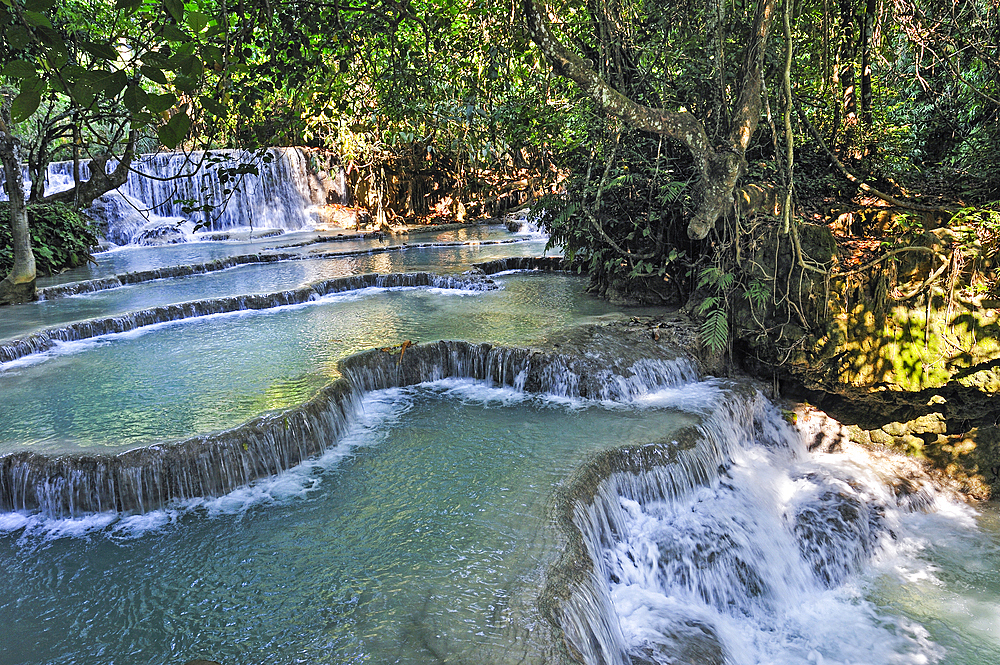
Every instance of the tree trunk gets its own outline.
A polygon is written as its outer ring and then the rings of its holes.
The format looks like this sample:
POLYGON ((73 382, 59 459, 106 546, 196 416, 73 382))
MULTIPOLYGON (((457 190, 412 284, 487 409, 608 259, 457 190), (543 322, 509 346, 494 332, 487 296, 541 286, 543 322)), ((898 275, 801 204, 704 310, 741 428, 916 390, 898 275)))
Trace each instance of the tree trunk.
POLYGON ((6 188, 9 200, 10 219, 13 241, 13 266, 10 272, 0 283, 0 305, 21 303, 33 300, 35 296, 36 267, 31 245, 26 206, 24 185, 21 168, 21 141, 9 132, 10 119, 5 106, 3 115, 8 116, 0 120, 0 157, 6 177, 6 188))
POLYGON ((562 44, 552 31, 537 0, 523 0, 523 6, 527 25, 532 38, 550 62, 555 72, 576 82, 604 111, 618 116, 635 128, 674 139, 686 147, 693 157, 698 176, 699 203, 689 222, 687 232, 689 237, 696 240, 705 238, 719 219, 734 208, 734 189, 746 166, 744 154, 760 118, 764 53, 770 28, 774 20, 776 0, 759 0, 755 13, 753 29, 745 49, 739 89, 727 138, 717 147, 712 146, 702 121, 689 112, 646 107, 630 99, 607 83, 586 60, 562 44))
POLYGON ((80 208, 84 208, 90 205, 94 200, 102 195, 127 183, 129 171, 134 157, 135 144, 138 136, 136 129, 131 129, 124 153, 115 169, 111 173, 107 173, 107 163, 113 155, 107 154, 101 154, 92 158, 89 165, 90 179, 82 182, 76 180, 73 188, 41 198, 39 202, 46 203, 60 202, 80 208))

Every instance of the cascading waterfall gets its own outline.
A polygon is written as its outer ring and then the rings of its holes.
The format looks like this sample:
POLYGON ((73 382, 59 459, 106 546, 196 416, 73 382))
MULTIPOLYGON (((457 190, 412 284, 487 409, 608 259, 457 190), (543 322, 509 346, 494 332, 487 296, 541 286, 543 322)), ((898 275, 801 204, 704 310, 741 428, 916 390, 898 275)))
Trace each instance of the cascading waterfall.
MULTIPOLYGON (((239 228, 296 230, 311 227, 310 206, 332 202, 346 202, 349 195, 343 177, 331 178, 310 168, 308 154, 301 148, 270 148, 262 158, 243 151, 225 150, 211 152, 217 159, 203 161, 204 153, 156 153, 136 158, 125 185, 96 200, 88 212, 106 225, 106 240, 117 245, 181 242, 189 238, 195 224, 211 232, 239 228), (252 164, 259 172, 232 177, 224 182, 220 176, 224 169, 234 169, 241 163, 252 164)), ((66 161, 49 163, 46 194, 71 188, 73 183, 73 162, 66 161)), ((80 163, 80 179, 89 180, 89 159, 80 163)), ((114 168, 116 161, 110 160, 107 168, 114 168)))
POLYGON ((221 433, 137 449, 112 456, 88 455, 62 455, 54 457, 24 451, 0 457, 0 510, 37 510, 52 516, 69 516, 108 510, 141 512, 156 509, 171 501, 225 494, 258 478, 281 472, 323 451, 335 441, 350 420, 356 400, 362 393, 453 377, 470 378, 533 392, 615 400, 628 399, 658 386, 681 384, 697 376, 691 364, 666 352, 617 367, 598 357, 582 358, 528 349, 456 342, 441 342, 400 349, 375 350, 347 358, 339 366, 344 378, 326 386, 316 397, 300 407, 265 415, 236 428, 221 433))
POLYGON ((799 434, 786 423, 776 408, 760 395, 748 395, 745 389, 733 391, 686 437, 641 448, 611 450, 594 463, 600 479, 582 472, 564 499, 566 519, 583 537, 577 556, 587 562, 565 600, 553 611, 578 659, 587 664, 688 663, 934 662, 939 654, 919 627, 878 619, 850 583, 892 539, 899 515, 933 505, 936 496, 929 486, 908 487, 899 493, 869 468, 808 454, 799 434), (840 623, 818 632, 816 622, 827 611, 840 623))

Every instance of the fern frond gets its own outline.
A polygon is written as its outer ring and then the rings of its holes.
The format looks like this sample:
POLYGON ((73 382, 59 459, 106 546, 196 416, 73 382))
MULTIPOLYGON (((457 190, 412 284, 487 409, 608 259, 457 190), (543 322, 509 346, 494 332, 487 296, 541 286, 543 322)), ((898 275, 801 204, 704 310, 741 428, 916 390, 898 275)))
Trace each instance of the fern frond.
POLYGON ((701 326, 701 334, 703 343, 713 352, 718 353, 725 349, 728 341, 729 333, 728 315, 723 309, 714 309, 709 314, 701 326))

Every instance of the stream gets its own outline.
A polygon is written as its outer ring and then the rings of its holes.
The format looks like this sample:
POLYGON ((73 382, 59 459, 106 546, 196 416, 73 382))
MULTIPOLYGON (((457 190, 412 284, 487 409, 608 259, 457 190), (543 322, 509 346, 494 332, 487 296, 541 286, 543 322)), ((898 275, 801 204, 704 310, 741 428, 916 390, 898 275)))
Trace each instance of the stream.
POLYGON ((393 238, 329 238, 303 229, 264 239, 116 248, 97 256, 97 263, 46 281, 47 299, 5 310, 0 325, 0 610, 0 665, 100 663, 159 664, 205 659, 228 665, 316 663, 838 664, 991 664, 1000 662, 1000 512, 992 505, 969 507, 928 483, 900 481, 894 465, 851 445, 811 452, 804 436, 752 381, 701 376, 693 361, 630 320, 656 310, 621 309, 586 294, 587 279, 570 272, 528 270, 468 271, 474 265, 543 255, 547 239, 494 225, 393 238))

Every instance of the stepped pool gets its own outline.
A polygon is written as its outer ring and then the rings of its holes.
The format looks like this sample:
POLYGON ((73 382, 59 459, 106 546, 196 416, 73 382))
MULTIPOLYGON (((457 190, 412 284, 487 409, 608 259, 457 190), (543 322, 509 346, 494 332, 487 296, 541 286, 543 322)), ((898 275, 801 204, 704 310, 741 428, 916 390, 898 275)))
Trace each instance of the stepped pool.
MULTIPOLYGON (((230 665, 260 663, 770 663, 1000 663, 1000 515, 992 505, 971 510, 888 458, 875 458, 844 440, 813 452, 753 382, 703 378, 685 354, 630 318, 649 311, 622 310, 586 295, 586 280, 570 273, 511 272, 465 275, 471 264, 541 254, 544 242, 494 227, 389 249, 377 239, 305 244, 271 239, 266 251, 302 254, 94 290, 11 309, 0 325, 0 344, 13 355, 0 372, 0 665, 64 663, 183 663, 199 657, 230 665), (78 339, 60 341, 57 332, 70 326, 78 339)), ((256 243, 199 243, 175 249, 126 248, 113 253, 114 268, 90 268, 72 277, 78 281, 259 253, 256 243)))

